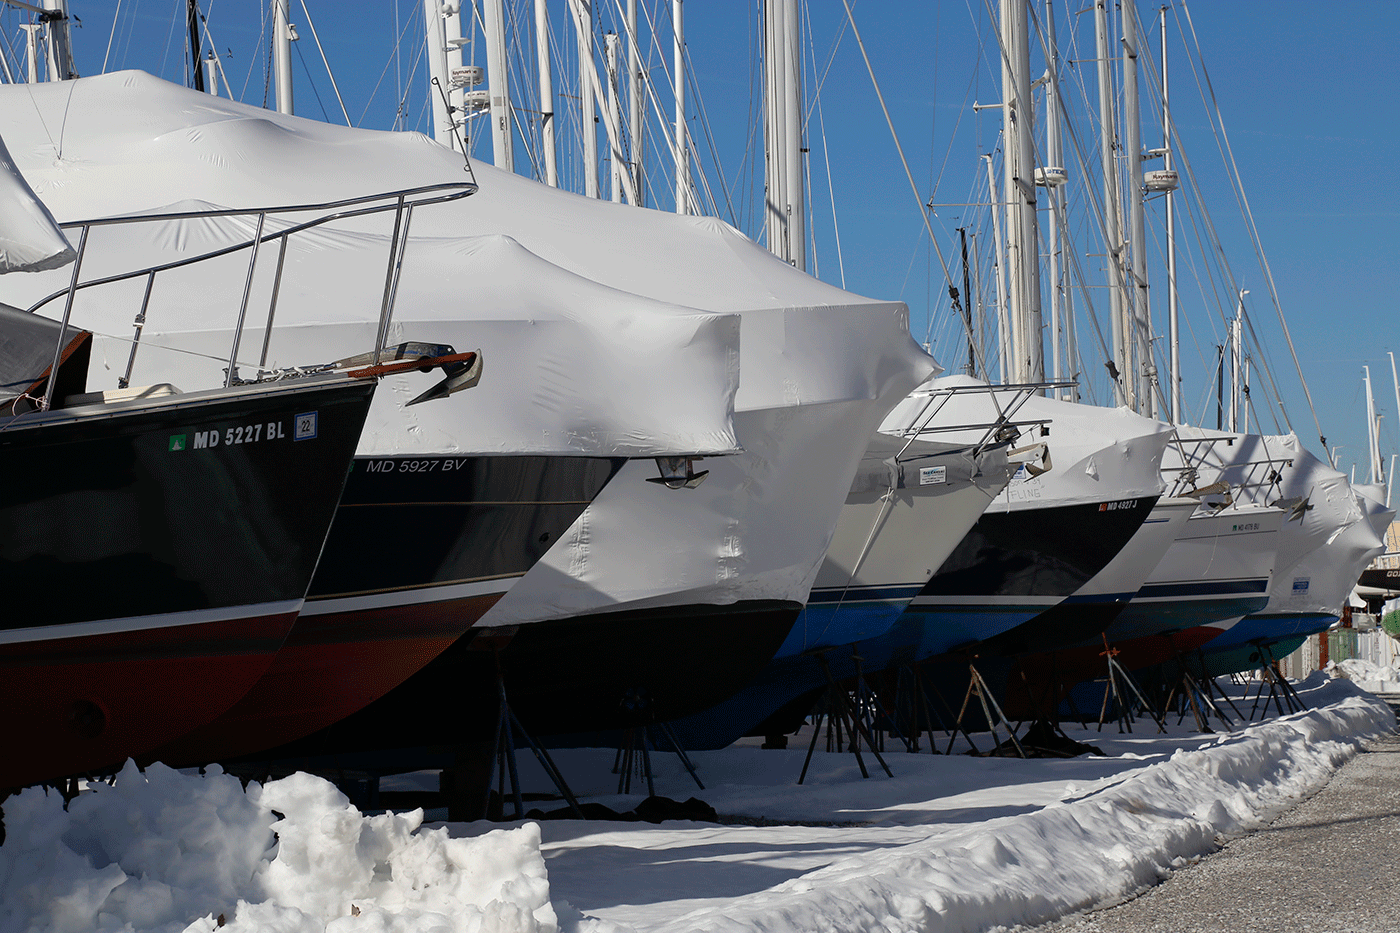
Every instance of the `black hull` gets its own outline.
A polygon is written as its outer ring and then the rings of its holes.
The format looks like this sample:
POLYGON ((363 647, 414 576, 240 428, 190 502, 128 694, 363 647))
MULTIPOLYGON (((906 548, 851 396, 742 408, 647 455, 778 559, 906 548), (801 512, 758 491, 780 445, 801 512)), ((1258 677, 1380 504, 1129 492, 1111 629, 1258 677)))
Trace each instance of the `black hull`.
POLYGON ((357 714, 302 741, 256 756, 260 760, 290 760, 490 741, 499 703, 495 666, 498 659, 512 709, 531 733, 539 737, 615 730, 690 715, 726 699, 756 675, 781 645, 802 607, 787 601, 750 601, 727 606, 697 605, 594 615, 522 625, 497 652, 490 645, 505 639, 488 630, 473 630, 402 685, 357 714))
POLYGON ((1393 591, 1400 591, 1400 569, 1369 569, 1362 572, 1359 581, 1359 585, 1393 591))
POLYGON ((984 514, 919 593, 921 597, 976 595, 1070 596, 1109 564, 1138 529, 1158 499, 1154 496, 1117 503, 1092 503, 984 514))
POLYGON ((147 402, 94 406, 19 419, 0 433, 0 474, 9 480, 0 513, 0 583, 8 608, 0 620, 0 704, 8 711, 0 732, 8 763, 0 764, 0 786, 12 786, 117 763, 210 720, 234 703, 266 669, 291 627, 315 568, 373 395, 372 382, 333 380, 200 393, 147 402))
POLYGON ((1114 503, 1094 503, 984 515, 920 595, 957 595, 959 585, 965 595, 1061 596, 1065 601, 1023 623, 968 647, 980 654, 1015 655, 1046 652, 1075 644, 1105 631, 1133 594, 1073 595, 1112 561, 1133 537, 1156 505, 1156 495, 1114 503))
POLYGON ((521 456, 357 458, 349 478, 304 610, 268 672, 235 707, 200 731, 152 754, 169 764, 190 765, 257 752, 300 739, 350 716, 396 688, 459 639, 566 531, 627 461, 617 458, 521 456))
POLYGON ((523 575, 544 555, 627 461, 621 458, 521 456, 357 458, 308 595, 309 602, 523 575))
POLYGON ((6 594, 7 610, 0 619, 0 631, 110 619, 303 599, 321 551, 373 393, 372 383, 344 382, 281 392, 250 392, 123 411, 114 406, 90 417, 26 427, 24 420, 0 434, 0 459, 9 482, 0 509, 0 584, 6 594), (294 420, 302 413, 316 414, 315 435, 297 441, 294 420))

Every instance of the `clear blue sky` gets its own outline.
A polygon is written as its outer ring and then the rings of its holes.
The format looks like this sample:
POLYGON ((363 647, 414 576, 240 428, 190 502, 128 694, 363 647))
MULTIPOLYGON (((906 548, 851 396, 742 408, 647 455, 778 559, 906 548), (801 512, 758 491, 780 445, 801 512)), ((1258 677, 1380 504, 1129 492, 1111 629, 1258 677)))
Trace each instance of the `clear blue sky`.
MULTIPOLYGON (((1360 367, 1370 361, 1384 418, 1383 451, 1400 452, 1386 350, 1400 350, 1395 309, 1400 287, 1400 215, 1390 194, 1400 127, 1394 72, 1400 3, 1197 0, 1189 9, 1264 248, 1329 442, 1342 445, 1343 466, 1366 456, 1360 367)), ((945 365, 956 366, 966 351, 949 319, 942 278, 868 76, 839 0, 809 0, 807 91, 831 62, 808 133, 818 275, 863 294, 908 302, 917 339, 928 337, 945 365), (826 167, 828 159, 842 249, 838 264, 826 167)), ((971 200, 982 167, 978 155, 996 145, 1000 119, 996 111, 971 112, 971 101, 998 102, 1001 87, 987 0, 861 1, 853 9, 922 198, 946 206, 971 200)), ((755 238, 761 237, 761 131, 757 131, 756 2, 689 0, 685 33, 709 134, 693 107, 691 128, 723 215, 755 238)), ((408 96, 400 126, 427 130, 421 61, 422 0, 305 0, 354 123, 392 129, 400 90, 408 96)), ((1296 431, 1317 452, 1317 436, 1248 238, 1177 27, 1182 8, 1171 10, 1172 105, 1182 142, 1255 321, 1296 431)), ((121 0, 77 0, 69 1, 83 25, 74 35, 79 72, 140 68, 184 83, 183 0, 121 0)), ((259 105, 265 100, 266 44, 258 0, 200 0, 236 96, 259 105)), ((1223 331, 1217 307, 1205 302, 1182 257, 1184 371, 1187 410, 1203 411, 1214 351, 1223 331)), ((296 46, 298 114, 343 122, 299 1, 291 1, 302 39, 296 46)), ((986 209, 938 206, 932 227, 950 261, 956 256, 954 227, 987 225, 986 209)), ((1073 39, 1092 49, 1092 12, 1085 0, 1056 6, 1062 55, 1073 39)), ((1067 68, 1065 93, 1072 111, 1095 106, 1093 63, 1067 68)), ((664 109, 671 107, 661 60, 669 57, 669 2, 642 1, 657 17, 664 50, 650 54, 664 109)), ((1165 335, 1164 274, 1155 256, 1151 270, 1155 331, 1165 335)), ((1080 337, 1100 400, 1106 392, 1089 323, 1081 318, 1080 337)), ((512 92, 518 107, 533 107, 534 90, 517 64, 512 92)), ((1087 276, 1097 277, 1101 262, 1087 239, 1078 252, 1087 276)), ((571 47, 560 0, 553 0, 557 44, 571 47)), ((1087 153, 1096 152, 1094 124, 1074 116, 1087 153)), ((603 29, 613 25, 613 0, 594 0, 603 29)), ((0 21, 14 44, 19 13, 7 12, 0 21)), ((1143 22, 1153 24, 1160 2, 1138 6, 1143 22)), ((530 20, 529 0, 506 0, 523 20, 530 20)), ((1151 214, 1149 239, 1161 241, 1160 213, 1151 214)), ((569 93, 575 78, 561 73, 555 91, 569 93)), ((1144 145, 1160 146, 1160 135, 1148 125, 1144 145)), ((565 144, 561 158, 570 167, 578 147, 565 144)), ((516 57, 534 60, 528 36, 516 57)), ((658 200, 669 186, 657 166, 658 200)), ((1073 186, 1084 178, 1069 158, 1073 186)), ((1032 70, 1042 67, 1035 39, 1032 70)))

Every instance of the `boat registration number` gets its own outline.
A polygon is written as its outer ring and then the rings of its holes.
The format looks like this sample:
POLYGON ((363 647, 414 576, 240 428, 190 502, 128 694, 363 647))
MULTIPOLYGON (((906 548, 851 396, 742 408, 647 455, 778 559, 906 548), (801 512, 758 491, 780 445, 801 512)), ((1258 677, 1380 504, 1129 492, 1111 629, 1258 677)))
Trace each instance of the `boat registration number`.
POLYGON ((436 458, 434 459, 386 459, 366 461, 364 466, 365 472, 388 472, 411 473, 450 472, 459 469, 466 469, 470 458, 436 458))

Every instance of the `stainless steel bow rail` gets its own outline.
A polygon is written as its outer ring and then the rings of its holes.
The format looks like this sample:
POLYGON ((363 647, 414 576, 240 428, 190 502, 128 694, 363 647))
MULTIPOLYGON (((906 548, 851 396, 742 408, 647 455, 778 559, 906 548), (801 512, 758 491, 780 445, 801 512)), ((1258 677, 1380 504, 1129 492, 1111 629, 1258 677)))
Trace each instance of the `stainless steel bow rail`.
POLYGON ((1008 384, 986 384, 938 387, 916 391, 912 395, 925 397, 924 404, 903 429, 890 432, 908 439, 905 450, 913 440, 944 432, 983 431, 981 439, 971 446, 974 454, 979 454, 992 444, 1013 442, 1020 434, 1020 428, 1049 423, 1051 419, 1011 420, 1030 398, 1047 390, 1072 386, 1075 382, 1039 382, 1008 384), (999 414, 993 422, 968 423, 932 426, 933 422, 953 398, 968 395, 987 395, 999 414))
MULTIPOLYGON (((28 310, 33 313, 61 297, 65 298, 60 333, 41 408, 50 410, 60 358, 77 293, 83 289, 146 277, 146 285, 140 309, 134 320, 135 333, 125 372, 118 382, 120 389, 128 387, 157 274, 203 262, 248 249, 250 254, 224 387, 246 383, 237 376, 237 361, 259 250, 263 244, 275 240, 280 242, 277 266, 271 293, 257 379, 248 382, 262 381, 265 376, 280 378, 312 371, 325 371, 325 367, 264 373, 289 238, 297 233, 337 221, 394 211, 394 227, 389 243, 387 267, 374 349, 369 364, 379 367, 383 357, 414 210, 419 207, 459 200, 478 191, 475 181, 432 184, 330 202, 254 208, 220 208, 111 217, 59 224, 65 229, 81 231, 69 286, 36 302, 28 310), (93 228, 221 217, 257 217, 253 238, 197 255, 79 283, 89 233, 93 228), (306 214, 314 212, 320 215, 273 233, 263 234, 268 215, 306 214)), ((402 358, 413 351, 398 347, 395 358, 402 358)))
POLYGON ((1161 471, 1170 484, 1169 495, 1211 500, 1211 508, 1218 510, 1236 503, 1277 506, 1293 512, 1292 518, 1300 517, 1307 508, 1307 497, 1284 498, 1280 494, 1284 469, 1293 465, 1293 458, 1284 451, 1272 452, 1269 440, 1262 440, 1263 456, 1237 461, 1231 460, 1219 449, 1233 447, 1238 438, 1232 435, 1183 437, 1178 433, 1174 441, 1182 459, 1183 466, 1164 466, 1161 471), (1202 475, 1213 471, 1220 475, 1215 482, 1201 486, 1202 475))

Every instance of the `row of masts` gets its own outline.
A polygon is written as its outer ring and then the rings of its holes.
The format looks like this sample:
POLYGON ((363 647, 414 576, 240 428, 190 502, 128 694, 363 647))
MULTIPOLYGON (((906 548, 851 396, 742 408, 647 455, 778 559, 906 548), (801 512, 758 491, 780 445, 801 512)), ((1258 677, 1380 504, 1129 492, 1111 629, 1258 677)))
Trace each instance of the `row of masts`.
MULTIPOLYGON (((582 132, 583 195, 602 198, 597 126, 601 123, 608 146, 608 196, 612 201, 643 207, 647 189, 643 137, 647 104, 660 116, 661 103, 642 63, 637 0, 616 1, 624 31, 597 35, 592 0, 565 0, 577 45, 579 119, 582 132)), ((769 0, 764 5, 764 93, 767 185, 765 225, 769 250, 801 270, 807 266, 806 181, 798 0, 769 0)), ((481 82, 481 70, 463 64, 461 6, 434 0, 424 0, 430 70, 444 94, 433 93, 434 134, 439 142, 458 149, 467 144, 466 120, 483 110, 490 120, 493 165, 514 173, 515 108, 511 104, 503 0, 481 0, 487 89, 469 93, 465 88, 481 82)), ((674 165, 676 214, 699 213, 699 205, 691 179, 691 143, 687 118, 684 0, 671 0, 672 68, 669 77, 674 104, 674 121, 663 131, 674 165)), ((548 0, 533 0, 542 177, 544 184, 559 188, 560 180, 548 0)))
MULTIPOLYGON (((1133 3, 1123 3, 1117 52, 1114 47, 1109 0, 1096 0, 1094 8, 1104 232, 1112 335, 1110 374, 1115 388, 1115 401, 1147 416, 1181 421, 1174 217, 1171 199, 1176 177, 1172 169, 1167 91, 1165 15, 1162 22, 1161 79, 1164 147, 1145 152, 1141 132, 1139 28, 1133 3), (1153 332, 1147 265, 1145 195, 1160 190, 1166 199, 1171 368, 1164 406, 1153 349, 1153 332), (1122 71, 1123 129, 1120 143, 1116 114, 1115 63, 1122 71), (1164 169, 1147 176, 1144 160, 1165 157, 1164 169), (1120 149, 1126 168, 1126 197, 1120 174, 1120 149), (1120 205, 1126 203, 1126 231, 1120 205)), ((1065 252, 1066 204, 1059 69, 1053 0, 1043 0, 1046 74, 1034 83, 1030 78, 1029 32, 1026 0, 1001 0, 1000 34, 1003 86, 1003 196, 1005 244, 996 217, 992 226, 1006 269, 1006 283, 997 285, 1007 304, 1001 352, 1011 354, 1012 365, 1003 367, 1003 379, 1034 383, 1045 379, 1037 194, 1043 189, 1047 203, 1052 360, 1056 381, 1076 379, 1077 350, 1065 252), (1045 87, 1045 146, 1042 161, 1035 159, 1031 93, 1037 84, 1045 87)))
MULTIPOLYGON (((1182 421, 1170 110, 1167 95, 1167 23, 1162 7, 1160 71, 1163 148, 1143 151, 1140 122, 1138 25, 1134 3, 1123 3, 1115 53, 1109 0, 1097 0, 1094 5, 1103 198, 1115 400, 1145 415, 1182 421), (1150 191, 1161 191, 1165 201, 1169 369, 1164 400, 1155 360, 1147 261, 1144 197, 1150 191), (1116 125, 1115 63, 1121 68, 1124 118, 1121 145, 1116 125), (1144 173, 1144 159, 1163 157, 1163 171, 1144 173), (1126 197, 1120 175, 1120 158, 1126 165, 1126 197)), ((1028 0, 999 0, 1004 149, 1001 208, 992 210, 1002 380, 1027 383, 1046 381, 1039 217, 1041 191, 1046 201, 1051 361, 1055 381, 1074 382, 1080 377, 1067 249, 1067 195, 1054 0, 1043 0, 1046 74, 1031 82, 1028 0), (1045 151, 1036 153, 1032 92, 1044 86, 1045 151)), ((597 127, 600 123, 608 146, 608 198, 641 207, 647 187, 642 154, 646 104, 660 117, 661 105, 642 62, 637 0, 614 0, 623 32, 596 33, 593 0, 564 0, 577 44, 583 195, 602 198, 597 127)), ((493 163, 506 171, 515 171, 516 118, 522 111, 511 104, 504 0, 480 0, 479 22, 486 68, 475 65, 477 31, 472 0, 422 0, 434 135, 445 147, 464 148, 469 120, 479 114, 489 121, 493 163)), ((765 233, 770 251, 801 270, 808 265, 799 0, 768 0, 763 4, 765 168, 765 233)), ((674 120, 663 135, 674 161, 676 213, 699 212, 690 177, 690 141, 687 123, 683 0, 671 0, 674 120)), ((560 186, 549 0, 533 0, 539 130, 543 183, 560 186)), ((31 26, 30 80, 36 80, 40 29, 45 30, 50 79, 72 75, 65 0, 43 0, 41 21, 31 26)), ((1247 359, 1243 359, 1243 293, 1221 360, 1222 378, 1228 357, 1231 382, 1228 406, 1221 395, 1222 425, 1235 429, 1247 422, 1247 359)), ((298 37, 289 17, 290 0, 271 0, 276 109, 294 112, 291 45, 298 37)), ((216 58, 200 59, 198 0, 188 0, 189 27, 195 68, 195 85, 217 94, 216 58)), ((996 190, 991 156, 985 156, 989 187, 996 190)))
MULTIPOLYGON (((577 43, 579 120, 582 127, 583 195, 602 198, 596 125, 601 124, 608 147, 607 197, 641 207, 647 190, 643 156, 646 104, 660 116, 661 103, 642 62, 637 0, 615 0, 624 30, 599 36, 594 28, 594 0, 563 0, 577 43)), ((479 0, 479 16, 473 0, 422 0, 434 138, 443 145, 459 149, 469 145, 468 120, 481 113, 490 122, 491 162, 506 171, 515 171, 516 121, 521 110, 511 104, 505 0, 479 0), (478 22, 485 68, 474 65, 478 22), (469 46, 473 63, 467 64, 463 48, 469 46)), ((765 234, 771 251, 800 270, 807 267, 806 175, 801 78, 800 14, 798 0, 770 0, 764 3, 764 91, 766 158, 765 234)), ((673 69, 668 77, 674 102, 674 121, 663 132, 674 163, 676 213, 699 213, 699 204, 691 179, 691 141, 687 122, 684 0, 671 0, 673 69)), ((36 23, 24 24, 29 36, 29 81, 40 81, 40 64, 47 54, 46 80, 63 80, 75 76, 68 36, 67 0, 42 0, 42 6, 15 0, 0 1, 37 14, 36 23)), ((558 188, 560 179, 548 0, 533 0, 539 113, 542 182, 558 188)), ((300 38, 290 16, 291 0, 270 0, 272 72, 277 112, 295 113, 292 43, 300 38)), ((218 94, 220 66, 211 49, 206 59, 201 52, 202 19, 197 0, 186 0, 194 88, 218 94)))

